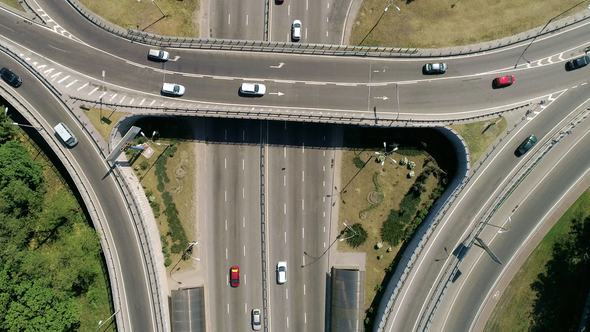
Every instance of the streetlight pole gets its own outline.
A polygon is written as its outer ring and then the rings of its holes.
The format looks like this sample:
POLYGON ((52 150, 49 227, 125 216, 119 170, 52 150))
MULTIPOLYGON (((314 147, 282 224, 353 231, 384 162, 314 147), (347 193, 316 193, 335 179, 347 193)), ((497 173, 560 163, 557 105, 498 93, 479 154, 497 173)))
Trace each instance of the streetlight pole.
POLYGON ((33 126, 31 125, 21 124, 14 122, 10 124, 23 127, 28 127, 33 128, 38 130, 42 130, 44 128, 40 127, 33 126))
POLYGON ((117 314, 121 309, 118 310, 114 313, 107 319, 103 322, 102 320, 100 321, 99 322, 97 327, 95 331, 99 331, 98 330, 101 326, 107 322, 117 314))
MULTIPOLYGON (((385 14, 388 10, 389 6, 393 5, 392 4, 391 1, 389 1, 387 6, 384 10, 380 17, 372 28, 363 39, 359 44, 359 46, 360 46, 376 27, 379 23, 385 14)), ((398 7, 394 5, 395 8, 399 11, 401 11, 402 10, 398 7)))
POLYGON ((354 234, 346 238, 338 240, 341 242, 345 240, 349 239, 359 234, 353 229, 345 223, 343 221, 344 226, 349 230, 353 232, 354 234))

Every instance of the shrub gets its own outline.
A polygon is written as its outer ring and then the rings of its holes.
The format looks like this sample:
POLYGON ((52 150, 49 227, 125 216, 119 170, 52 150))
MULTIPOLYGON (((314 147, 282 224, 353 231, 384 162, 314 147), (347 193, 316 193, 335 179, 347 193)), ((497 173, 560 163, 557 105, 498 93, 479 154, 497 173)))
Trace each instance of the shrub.
POLYGON ((144 161, 141 162, 140 165, 141 170, 145 170, 149 167, 149 163, 148 162, 144 160, 144 161))
POLYGON ((398 246, 404 234, 405 225, 399 218, 399 212, 395 210, 391 210, 390 216, 383 224, 381 231, 381 236, 383 240, 394 246, 398 246))
POLYGON ((360 157, 356 156, 353 158, 353 162, 356 167, 360 169, 362 169, 364 167, 365 163, 360 157))
POLYGON ((364 229, 360 223, 357 223, 351 226, 351 227, 354 232, 352 232, 349 228, 346 228, 346 236, 348 237, 347 242, 351 247, 355 248, 363 244, 366 240, 368 236, 367 232, 364 229), (356 231, 356 236, 352 236, 355 234, 356 231))
POLYGON ((401 155, 412 156, 418 156, 423 154, 424 153, 420 150, 416 148, 401 148, 396 151, 396 152, 401 155))
POLYGON ((173 157, 176 151, 177 151, 177 147, 173 146, 171 146, 167 149, 166 150, 166 155, 169 157, 173 157))
POLYGON ((164 263, 165 267, 167 267, 171 265, 172 264, 172 260, 170 258, 166 258, 164 263))
POLYGON ((167 175, 166 170, 167 156, 165 155, 161 155, 157 160, 155 163, 156 168, 155 170, 155 174, 157 177, 158 182, 157 189, 158 191, 163 192, 165 188, 164 182, 168 183, 170 181, 167 175))

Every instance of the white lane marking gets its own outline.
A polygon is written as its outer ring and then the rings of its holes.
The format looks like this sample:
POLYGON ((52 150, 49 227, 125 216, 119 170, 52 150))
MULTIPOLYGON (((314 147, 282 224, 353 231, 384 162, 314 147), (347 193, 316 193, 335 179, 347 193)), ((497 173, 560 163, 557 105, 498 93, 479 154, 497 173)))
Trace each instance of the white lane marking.
POLYGON ((243 247, 243 253, 245 257, 246 255, 246 249, 244 245, 243 247))
POLYGON ((145 98, 143 99, 142 100, 139 105, 140 106, 145 102, 145 98))
POLYGON ((305 176, 305 174, 303 170, 302 172, 302 182, 304 182, 305 176))
POLYGON ((324 242, 323 246, 325 249, 326 245, 326 242, 324 242))
POLYGON ((73 81, 67 85, 66 84, 66 88, 68 88, 72 85, 78 81, 76 80, 73 81))
POLYGON ((69 75, 67 76, 66 76, 60 80, 59 79, 58 84, 60 84, 68 78, 71 76, 69 75))
POLYGON ((327 30, 326 32, 326 36, 327 38, 329 34, 327 30))
POLYGON ((309 2, 309 0, 306 0, 306 12, 308 10, 309 2))
POLYGON ((226 247, 225 251, 226 255, 226 261, 228 258, 228 250, 226 247))
POLYGON ((107 92, 102 92, 102 93, 99 97, 98 99, 100 99, 98 100, 102 99, 107 92))
POLYGON ((245 313, 247 313, 247 303, 244 303, 245 307, 245 313))
POLYGON ((325 169, 325 164, 323 167, 323 171, 325 172, 326 168, 325 169))
POLYGON ((227 203, 227 191, 224 191, 224 198, 227 203))
POLYGON ((326 17, 326 22, 329 22, 329 17, 326 17))
POLYGON ((243 217, 243 227, 245 227, 245 217, 243 217))
POLYGON ((229 303, 227 303, 227 311, 229 315, 229 303))
POLYGON ((228 14, 228 25, 232 24, 231 23, 231 14, 228 14))
MULTIPOLYGON (((325 210, 323 213, 323 216, 325 219, 326 215, 325 210)), ((325 226, 324 228, 324 233, 325 231, 325 226)))
POLYGON ((243 188, 243 200, 245 197, 245 188, 243 188))
POLYGON ((288 300, 289 299, 288 292, 288 288, 284 290, 286 290, 286 299, 288 300))
POLYGON ((228 159, 224 158, 224 168, 227 169, 227 160, 228 159))
POLYGON ((248 25, 249 19, 249 15, 246 15, 246 25, 248 25))
POLYGON ((309 29, 305 28, 305 39, 309 38, 308 37, 308 30, 309 29))
POLYGON ((129 105, 133 104, 134 100, 134 98, 132 98, 129 103, 129 105))
POLYGON ((248 275, 244 274, 244 283, 247 284, 247 276, 248 275))
POLYGON ((285 231, 284 236, 285 240, 284 238, 285 244, 287 241, 287 235, 285 231))
POLYGON ((323 182, 323 186, 325 187, 325 179, 323 182))
POLYGON ((324 195, 323 197, 323 202, 327 201, 326 200, 326 197, 324 195))
MULTIPOLYGON (((325 233, 326 229, 324 225, 323 230, 324 234, 325 233)), ((324 215, 325 217, 325 213, 324 211, 324 215)))
POLYGON ((225 220, 225 229, 227 232, 227 220, 225 220))
POLYGON ((290 16, 290 5, 288 5, 288 16, 290 16))
POLYGON ((304 199, 302 199, 302 210, 304 210, 304 199))
POLYGON ((284 175, 284 186, 286 186, 286 175, 284 175))
POLYGON ((153 100, 150 104, 150 108, 155 102, 155 100, 153 100))
POLYGON ((304 283, 303 288, 303 292, 305 296, 306 294, 306 286, 304 283))
POLYGON ((111 98, 108 100, 111 101, 117 96, 117 93, 113 94, 111 98))
POLYGON ((284 158, 286 158, 286 154, 287 150, 285 146, 284 148, 284 158))
POLYGON ((98 90, 98 87, 96 87, 87 95, 91 95, 98 90))
POLYGON ((327 8, 330 8, 330 3, 328 1, 327 6, 327 8))
POLYGON ((245 167, 245 161, 243 158, 242 163, 242 168, 244 171, 245 167))
POLYGON ((285 202, 284 207, 284 213, 286 216, 287 212, 287 206, 285 202))
POLYGON ((122 104, 124 99, 127 97, 125 96, 123 96, 119 102, 119 104, 122 104))
POLYGON ((287 326, 289 329, 289 318, 287 315, 286 319, 287 317, 287 326))
POLYGON ((306 237, 305 236, 305 232, 303 227, 302 229, 302 238, 306 237))
MULTIPOLYGON (((326 151, 323 151, 323 156, 326 156, 326 151)), ((324 135, 324 139, 325 141, 325 137, 324 135)))
POLYGON ((302 142, 302 153, 306 152, 305 151, 305 144, 306 143, 302 142))

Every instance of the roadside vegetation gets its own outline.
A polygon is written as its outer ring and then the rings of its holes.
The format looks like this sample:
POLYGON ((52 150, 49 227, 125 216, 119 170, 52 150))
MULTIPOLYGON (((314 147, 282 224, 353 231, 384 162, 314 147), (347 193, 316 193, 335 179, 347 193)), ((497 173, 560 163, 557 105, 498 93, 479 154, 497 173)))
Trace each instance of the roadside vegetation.
POLYGON ((339 228, 347 240, 338 244, 339 251, 348 252, 366 252, 365 299, 365 307, 366 313, 365 328, 369 329, 372 325, 375 312, 388 282, 405 245, 425 218, 436 199, 441 195, 453 174, 456 167, 456 158, 450 143, 434 130, 416 129, 412 130, 402 129, 355 128, 350 126, 346 131, 344 145, 350 149, 342 153, 341 186, 338 197, 340 205, 339 219, 339 228), (343 223, 349 225, 355 232, 345 227, 343 223), (387 144, 387 152, 383 147, 384 140, 387 144), (395 147, 399 148, 395 152, 391 152, 395 147), (387 157, 378 158, 387 153, 387 157))
POLYGON ((499 118, 465 124, 461 124, 451 125, 450 127, 459 133, 467 143, 470 154, 470 162, 472 167, 488 149, 507 128, 507 120, 503 117, 499 118))
POLYGON ((385 13, 388 2, 381 0, 364 0, 355 20, 350 40, 350 45, 404 47, 417 48, 436 48, 467 45, 494 40, 514 35, 544 25, 557 15, 557 20, 585 10, 588 4, 575 0, 499 0, 495 1, 481 0, 395 0, 385 13), (565 14, 560 15, 575 5, 579 5, 565 14), (401 8, 399 12, 394 6, 401 8))
POLYGON ((588 282, 589 272, 588 262, 590 255, 590 191, 586 190, 564 214, 546 235, 521 267, 502 295, 485 327, 485 332, 506 331, 578 331, 579 326, 590 286, 588 282))
MULTIPOLYGON (((190 141, 186 141, 181 137, 190 137, 190 127, 176 119, 154 117, 141 119, 133 125, 141 128, 146 137, 138 134, 133 141, 133 145, 145 147, 145 151, 130 149, 126 151, 127 157, 144 190, 157 222, 161 240, 162 250, 165 257, 165 266, 170 267, 173 263, 176 268, 190 268, 192 262, 186 261, 190 256, 190 252, 183 252, 189 247, 189 243, 197 239, 192 238, 195 230, 194 212, 196 208, 196 194, 195 190, 196 172, 196 160, 194 154, 194 144, 190 141)), ((108 111, 91 108, 86 113, 91 122, 107 141, 114 126, 127 113, 114 111, 108 111)))
POLYGON ((173 0, 159 0, 153 1, 149 0, 137 1, 133 0, 129 1, 115 0, 100 1, 88 0, 79 0, 83 5, 106 20, 119 26, 125 29, 132 29, 166 36, 183 37, 199 37, 200 10, 200 0, 185 0, 181 1, 173 0))
MULTIPOLYGON (((106 321, 112 314, 108 275, 104 262, 98 234, 93 228, 83 208, 70 188, 67 178, 62 177, 60 164, 52 164, 53 160, 19 127, 11 125, 13 121, 26 122, 17 115, 0 122, 0 331, 95 331, 100 320, 106 321)), ((101 331, 116 331, 113 319, 101 327, 101 331)))

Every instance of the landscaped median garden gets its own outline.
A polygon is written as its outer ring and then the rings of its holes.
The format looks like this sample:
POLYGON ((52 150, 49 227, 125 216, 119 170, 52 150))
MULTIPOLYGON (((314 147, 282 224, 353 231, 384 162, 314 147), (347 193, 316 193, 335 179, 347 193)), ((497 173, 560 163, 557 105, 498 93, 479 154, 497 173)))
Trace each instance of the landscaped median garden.
POLYGON ((338 243, 338 250, 346 252, 366 252, 365 300, 366 318, 365 327, 370 328, 373 322, 373 318, 387 284, 406 244, 426 217, 433 204, 445 189, 449 181, 454 175, 457 159, 451 145, 443 135, 433 129, 408 129, 356 128, 352 127, 346 132, 344 144, 348 149, 343 152, 339 196, 339 230, 345 232, 346 241, 338 243), (354 230, 354 232, 344 226, 344 222, 354 230))
MULTIPOLYGON (((134 125, 140 127, 145 136, 139 134, 133 141, 133 146, 143 146, 145 151, 128 149, 126 155, 133 169, 143 188, 151 207, 159 229, 162 248, 165 258, 165 264, 170 274, 172 266, 176 269, 191 268, 190 253, 184 251, 189 247, 189 243, 194 241, 195 225, 196 194, 195 190, 196 172, 196 160, 194 154, 194 143, 190 140, 186 141, 183 137, 192 137, 190 126, 176 118, 168 118, 151 117, 138 120, 134 125)), ((92 124, 107 141, 115 123, 129 113, 113 111, 106 109, 91 108, 85 111, 92 124)))

